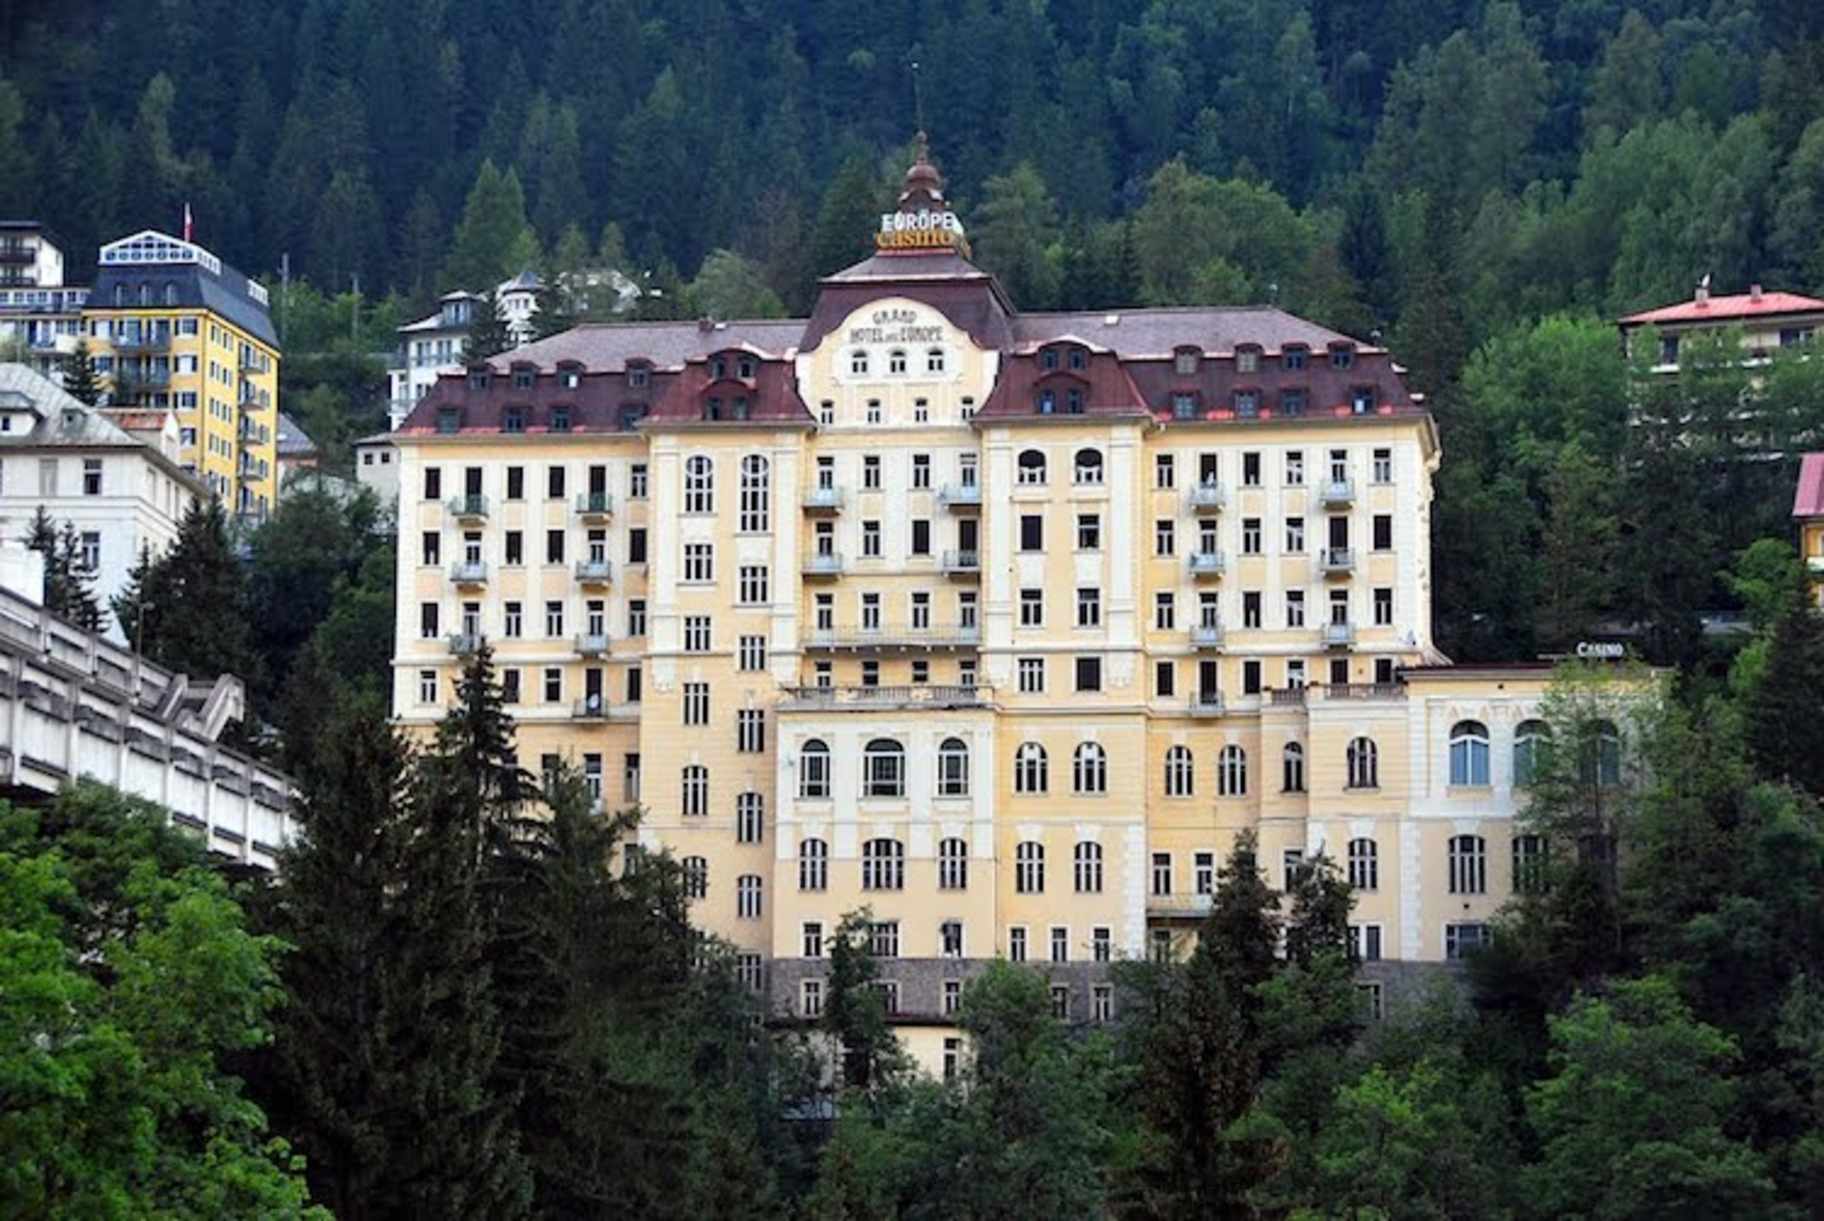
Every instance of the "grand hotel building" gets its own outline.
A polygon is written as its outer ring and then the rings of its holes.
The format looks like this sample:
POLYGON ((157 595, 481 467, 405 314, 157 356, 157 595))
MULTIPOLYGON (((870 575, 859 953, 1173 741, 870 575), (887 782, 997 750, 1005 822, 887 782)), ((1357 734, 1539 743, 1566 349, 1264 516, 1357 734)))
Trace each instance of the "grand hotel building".
POLYGON ((826 279, 808 320, 585 325, 439 381, 399 429, 400 553, 394 707, 405 726, 428 727, 444 713, 462 657, 485 638, 495 648, 525 763, 570 758, 610 806, 643 805, 642 841, 686 862, 699 924, 732 942, 779 1014, 815 1015, 823 999, 821 948, 845 912, 868 907, 892 1009, 915 1054, 935 1063, 963 978, 996 955, 1047 965, 1057 1006, 1075 1021, 1108 1016, 1107 961, 1146 953, 1195 927, 1235 836, 1252 828, 1275 887, 1320 850, 1345 866, 1357 890, 1357 940, 1370 986, 1479 942, 1531 842, 1512 833, 1516 786, 1548 675, 1543 669, 1452 667, 1431 645, 1429 522, 1438 433, 1386 351, 1267 307, 1023 314, 968 257, 935 171, 921 155, 871 257, 826 279))

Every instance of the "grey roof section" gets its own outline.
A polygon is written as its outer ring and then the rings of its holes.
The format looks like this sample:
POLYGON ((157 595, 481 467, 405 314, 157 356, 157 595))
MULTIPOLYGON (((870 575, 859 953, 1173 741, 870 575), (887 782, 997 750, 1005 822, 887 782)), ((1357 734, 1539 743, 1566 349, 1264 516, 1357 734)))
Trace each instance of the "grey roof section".
POLYGON ((646 360, 658 369, 681 369, 689 359, 745 345, 772 356, 796 347, 804 331, 804 319, 716 322, 706 326, 698 321, 623 323, 588 323, 493 358, 491 366, 504 372, 514 364, 532 363, 543 369, 554 368, 559 362, 576 361, 592 371, 609 372, 625 370, 628 360, 646 360))
POLYGON ((538 291, 542 286, 542 280, 532 269, 526 269, 510 279, 501 283, 497 289, 497 294, 514 291, 538 291))
POLYGON ((988 273, 954 251, 947 250, 920 254, 896 253, 876 253, 826 278, 825 283, 847 283, 861 281, 927 280, 984 280, 990 278, 988 273))
POLYGON ((0 448, 39 448, 49 446, 84 447, 142 447, 142 443, 96 410, 86 405, 26 365, 15 363, 0 363, 0 410, 29 403, 41 417, 30 432, 0 432, 0 448))
POLYGON ((249 278, 224 263, 220 276, 200 265, 185 263, 104 264, 99 267, 88 304, 91 309, 138 308, 138 286, 148 283, 152 290, 152 303, 145 308, 165 308, 164 285, 176 285, 178 307, 207 307, 277 351, 280 344, 268 310, 248 293, 249 278), (118 307, 114 304, 115 285, 127 286, 127 304, 118 307))
POLYGON ((280 411, 277 418, 276 451, 279 458, 313 455, 317 452, 317 445, 287 413, 280 411))
POLYGON ((1208 354, 1229 354, 1239 345, 1257 345, 1270 354, 1289 344, 1302 344, 1320 350, 1332 342, 1353 342, 1364 351, 1379 349, 1271 306, 1193 307, 1195 306, 1056 313, 1014 314, 1011 324, 1016 341, 1022 348, 1069 336, 1119 352, 1124 360, 1170 356, 1178 346, 1195 347, 1208 354))
POLYGON ((359 438, 351 443, 355 446, 386 444, 395 444, 394 434, 388 431, 382 431, 359 438))

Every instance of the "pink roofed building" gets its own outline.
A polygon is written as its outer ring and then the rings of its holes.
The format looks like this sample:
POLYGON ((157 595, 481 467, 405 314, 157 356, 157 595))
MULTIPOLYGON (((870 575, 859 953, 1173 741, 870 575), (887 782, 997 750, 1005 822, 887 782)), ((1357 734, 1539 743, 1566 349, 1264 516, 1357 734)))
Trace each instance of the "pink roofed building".
POLYGON ((1824 300, 1783 291, 1766 291, 1758 283, 1742 294, 1712 295, 1706 277, 1691 300, 1634 313, 1617 320, 1625 339, 1648 326, 1656 330, 1660 349, 1655 364, 1656 371, 1670 372, 1677 368, 1681 338, 1691 332, 1740 326, 1749 359, 1768 357, 1774 348, 1789 348, 1810 343, 1824 324, 1824 300))
POLYGON ((1792 513, 1798 527, 1800 551, 1814 580, 1814 592, 1820 608, 1824 608, 1824 451, 1802 455, 1799 476, 1792 513))

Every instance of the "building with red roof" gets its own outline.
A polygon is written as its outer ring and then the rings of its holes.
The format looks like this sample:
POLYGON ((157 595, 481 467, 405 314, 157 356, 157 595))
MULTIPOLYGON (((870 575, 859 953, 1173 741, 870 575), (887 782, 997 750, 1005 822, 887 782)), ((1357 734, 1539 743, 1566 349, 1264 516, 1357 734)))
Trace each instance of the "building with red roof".
POLYGON ((1766 291, 1756 283, 1744 294, 1712 295, 1707 276, 1690 300, 1633 313, 1617 320, 1625 339, 1649 327, 1658 335, 1659 349, 1656 368, 1667 371, 1677 368, 1680 340, 1691 332, 1720 330, 1740 326, 1749 358, 1764 358, 1777 348, 1790 348, 1810 343, 1824 321, 1824 300, 1783 291, 1766 291))

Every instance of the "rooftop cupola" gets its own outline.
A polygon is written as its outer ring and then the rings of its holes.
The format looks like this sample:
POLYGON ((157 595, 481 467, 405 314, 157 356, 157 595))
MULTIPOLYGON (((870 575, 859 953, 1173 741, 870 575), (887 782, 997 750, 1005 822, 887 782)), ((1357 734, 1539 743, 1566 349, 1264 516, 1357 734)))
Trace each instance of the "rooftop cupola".
POLYGON ((953 250, 967 257, 969 251, 961 223, 944 199, 942 175, 928 157, 928 136, 921 130, 916 136, 916 156, 906 173, 896 211, 882 215, 876 245, 882 253, 929 253, 935 250, 953 250))

